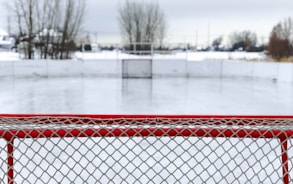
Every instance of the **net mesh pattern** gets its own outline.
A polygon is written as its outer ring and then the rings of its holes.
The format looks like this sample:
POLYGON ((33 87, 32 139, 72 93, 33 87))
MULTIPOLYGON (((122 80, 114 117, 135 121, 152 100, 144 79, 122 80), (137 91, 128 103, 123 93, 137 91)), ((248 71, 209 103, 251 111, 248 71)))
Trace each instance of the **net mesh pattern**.
POLYGON ((0 150, 0 180, 4 183, 148 183, 285 183, 292 182, 293 170, 293 118, 211 118, 141 117, 137 118, 129 117, 106 118, 92 117, 48 116, 31 116, 29 117, 0 117, 0 138, 1 143, 0 150))

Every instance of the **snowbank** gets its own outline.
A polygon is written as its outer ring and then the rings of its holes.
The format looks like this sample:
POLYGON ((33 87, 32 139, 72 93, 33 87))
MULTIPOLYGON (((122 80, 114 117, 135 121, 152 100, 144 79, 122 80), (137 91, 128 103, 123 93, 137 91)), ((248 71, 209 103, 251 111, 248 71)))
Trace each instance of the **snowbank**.
POLYGON ((19 55, 18 53, 14 52, 0 51, 0 61, 15 61, 20 60, 19 55))
MULTIPOLYGON (((265 54, 261 53, 257 53, 237 52, 191 52, 187 51, 189 52, 175 52, 167 54, 154 54, 153 58, 156 59, 184 59, 190 61, 216 60, 258 60, 265 60, 266 58, 265 54)), ((119 51, 104 51, 100 52, 76 52, 74 56, 75 59, 80 60, 102 59, 120 59, 141 58, 149 58, 152 56, 139 56, 127 54, 123 53, 119 51)))

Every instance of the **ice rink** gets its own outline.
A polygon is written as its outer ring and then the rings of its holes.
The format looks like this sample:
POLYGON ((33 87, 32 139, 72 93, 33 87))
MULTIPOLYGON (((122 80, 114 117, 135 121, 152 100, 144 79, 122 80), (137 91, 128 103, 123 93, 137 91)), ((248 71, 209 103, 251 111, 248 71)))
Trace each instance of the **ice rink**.
MULTIPOLYGON (((25 181, 29 183, 80 183, 84 182, 93 183, 98 180, 103 183, 113 182, 132 181, 136 178, 148 177, 146 181, 159 183, 166 181, 170 183, 177 181, 181 183, 187 183, 191 181, 198 183, 233 183, 232 181, 240 183, 281 183, 282 179, 280 142, 276 139, 269 140, 263 139, 258 139, 188 138, 179 137, 173 138, 105 138, 69 139, 18 139, 14 140, 15 173, 15 181, 21 183, 25 181), (114 147, 118 147, 118 151, 112 154, 114 147), (85 172, 79 173, 86 166, 85 172), (183 155, 177 159, 176 155, 183 155), (114 163, 115 158, 120 158, 114 163)), ((77 78, 28 78, 0 79, 0 113, 19 114, 111 114, 152 114, 233 115, 293 115, 293 84, 268 80, 209 78, 165 78, 143 79, 96 78, 75 77, 77 78)), ((4 174, 7 167, 4 163, 0 169, 2 180, 8 180, 4 174)), ((1 140, 1 149, 5 150, 6 140, 1 140)), ((3 151, 0 159, 5 160, 6 156, 3 151)), ((293 141, 289 141, 290 151, 293 141)), ((290 159, 293 152, 288 151, 290 159)))
POLYGON ((166 78, 144 79, 97 78, 78 78, 41 78, 35 79, 29 78, 21 79, 17 78, 13 79, 0 79, 0 113, 64 113, 69 114, 73 113, 78 114, 195 114, 244 115, 293 115, 293 83, 279 82, 268 80, 237 79, 205 78, 166 78))

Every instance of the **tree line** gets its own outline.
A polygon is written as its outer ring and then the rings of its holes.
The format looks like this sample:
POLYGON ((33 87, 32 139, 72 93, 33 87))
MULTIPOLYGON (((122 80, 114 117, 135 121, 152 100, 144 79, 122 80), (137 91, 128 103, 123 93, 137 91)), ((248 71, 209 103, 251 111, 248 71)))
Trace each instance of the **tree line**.
POLYGON ((124 6, 120 7, 118 13, 118 20, 121 31, 123 37, 123 41, 128 44, 127 49, 133 50, 134 48, 138 50, 150 50, 150 45, 145 43, 150 43, 157 44, 162 47, 164 39, 166 35, 166 22, 165 15, 157 3, 152 3, 154 2, 149 3, 137 1, 132 1, 126 0, 124 6), (136 42, 136 45, 131 44, 136 42))
MULTIPOLYGON (((13 15, 18 32, 17 37, 19 45, 19 51, 25 53, 25 57, 32 60, 36 51, 41 59, 70 59, 71 53, 77 49, 76 41, 81 29, 84 18, 86 4, 86 0, 11 0, 6 4, 13 15)), ((149 44, 144 43, 151 43, 157 45, 159 49, 163 47, 167 32, 167 24, 166 17, 164 13, 157 2, 150 2, 129 0, 125 0, 123 5, 118 8, 118 20, 123 42, 129 50, 145 50, 151 49, 149 44)), ((259 45, 257 36, 254 32, 247 30, 231 33, 228 38, 231 46, 227 49, 222 46, 223 37, 221 36, 213 40, 208 49, 212 49, 218 51, 233 51, 240 50, 250 52, 261 51, 265 51, 275 59, 279 60, 283 58, 293 56, 293 19, 287 18, 274 26, 269 37, 268 44, 259 45)))
MULTIPOLYGON (((163 47, 163 42, 166 36, 166 20, 163 12, 157 3, 149 3, 127 0, 126 0, 124 6, 120 7, 118 19, 121 31, 125 42, 130 43, 150 42, 159 45, 159 49, 163 47)), ((265 52, 273 58, 277 60, 284 58, 293 56, 293 22, 292 18, 287 18, 274 26, 269 37, 269 43, 259 43, 256 33, 248 30, 233 32, 228 36, 230 47, 223 47, 222 40, 223 42, 223 37, 221 36, 213 40, 211 45, 208 45, 204 50, 229 51, 263 52, 265 52)), ((141 45, 135 49, 149 49, 142 45, 141 45)), ((128 49, 132 50, 134 45, 130 45, 128 49)))
POLYGON ((18 29, 17 40, 19 44, 19 50, 25 53, 25 57, 28 59, 33 59, 35 52, 38 51, 41 58, 44 59, 69 59, 70 57, 71 51, 75 49, 75 41, 81 28, 85 10, 86 0, 11 0, 6 4, 15 19, 15 22, 18 29))
POLYGON ((268 54, 274 58, 274 59, 279 60, 283 58, 287 58, 293 56, 293 22, 292 18, 288 17, 274 26, 271 32, 269 39, 268 50, 268 54))
POLYGON ((224 45, 222 45, 223 37, 221 36, 213 40, 212 44, 211 45, 212 49, 216 51, 239 51, 254 52, 258 52, 265 51, 263 50, 267 47, 263 44, 258 44, 258 39, 256 33, 253 32, 248 30, 243 30, 245 31, 232 32, 228 37, 229 47, 220 47, 224 45))
MULTIPOLYGON (((257 37, 255 33, 248 31, 236 32, 230 35, 230 40, 232 44, 231 51, 236 50, 240 48, 243 48, 243 50, 248 51, 266 51, 266 53, 274 59, 278 61, 282 59, 292 57, 293 55, 293 18, 289 17, 279 22, 274 26, 273 27, 269 36, 269 40, 267 44, 259 45, 257 47, 257 37)), ((217 40, 213 42, 213 45, 217 44, 219 39, 215 39, 217 40)))

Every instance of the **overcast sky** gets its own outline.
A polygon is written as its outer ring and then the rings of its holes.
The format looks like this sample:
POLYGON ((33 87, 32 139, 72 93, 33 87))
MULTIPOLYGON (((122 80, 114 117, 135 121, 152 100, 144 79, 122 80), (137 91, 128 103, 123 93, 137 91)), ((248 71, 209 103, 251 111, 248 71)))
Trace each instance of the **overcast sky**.
MULTIPOLYGON (((167 41, 172 42, 185 42, 196 43, 196 34, 199 43, 206 44, 208 40, 212 41, 214 38, 222 35, 226 37, 233 31, 251 30, 257 33, 259 38, 259 41, 266 40, 273 26, 286 17, 293 17, 293 0, 157 0, 167 19, 168 30, 167 41), (207 33, 209 29, 210 34, 207 33)), ((87 0, 87 9, 84 24, 84 30, 89 31, 93 38, 96 32, 97 34, 97 38, 99 42, 120 42, 120 33, 117 21, 117 13, 118 7, 123 5, 124 0, 87 0)), ((7 28, 6 18, 7 14, 1 17, 2 23, 0 27, 7 28)), ((3 2, 8 0, 0 0, 3 2)), ((153 1, 151 0, 143 0, 146 1, 153 1)))

